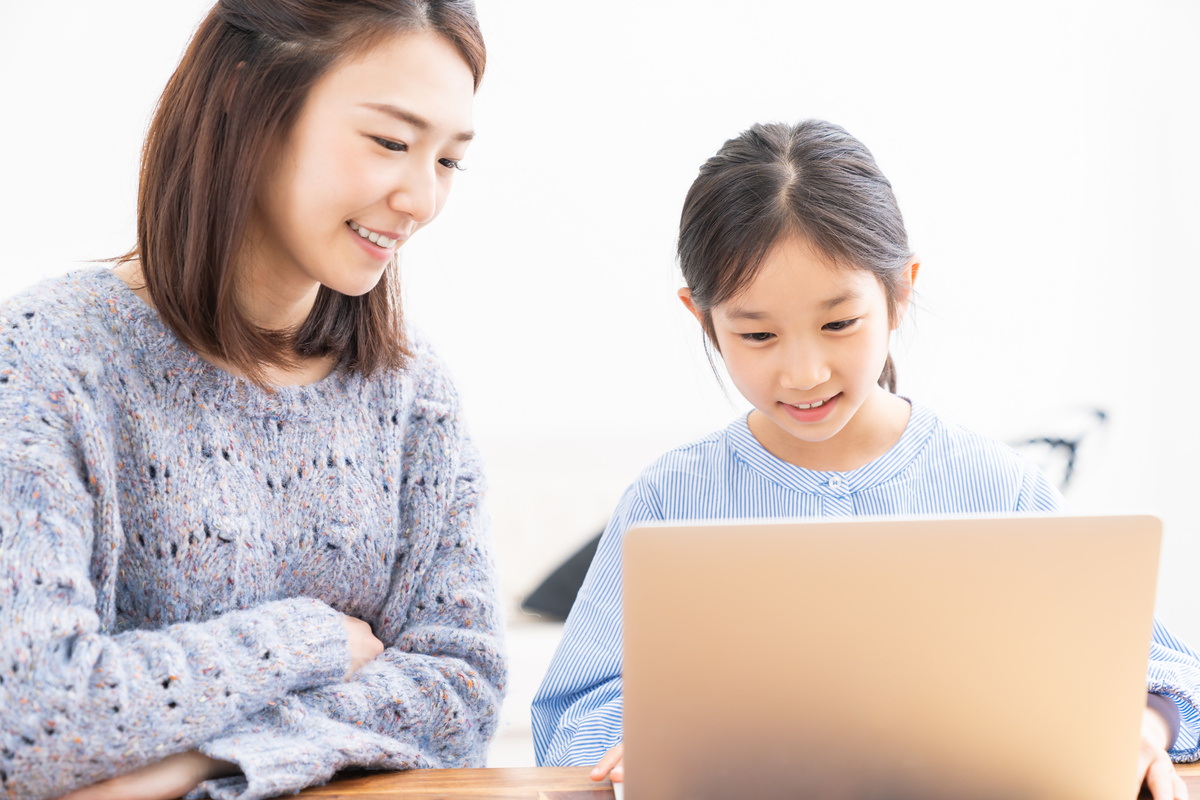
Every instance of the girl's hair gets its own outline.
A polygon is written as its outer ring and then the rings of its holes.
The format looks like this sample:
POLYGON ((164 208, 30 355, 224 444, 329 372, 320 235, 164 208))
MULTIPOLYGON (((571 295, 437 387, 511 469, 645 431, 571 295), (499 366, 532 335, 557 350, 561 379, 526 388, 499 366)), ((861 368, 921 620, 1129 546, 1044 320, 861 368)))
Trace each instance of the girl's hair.
POLYGON ((442 36, 458 50, 479 85, 487 58, 472 0, 219 0, 202 23, 162 95, 144 145, 139 189, 136 246, 117 261, 139 260, 148 293, 164 322, 189 346, 222 359, 262 385, 264 364, 293 365, 302 357, 338 355, 341 367, 368 375, 379 369, 401 368, 409 355, 400 308, 399 272, 394 258, 377 285, 361 297, 345 296, 322 286, 307 320, 295 331, 265 331, 247 319, 237 302, 239 282, 232 263, 245 233, 258 181, 270 152, 287 138, 312 87, 342 59, 358 55, 397 33, 428 31, 442 36))
MULTIPOLYGON (((744 290, 755 277, 772 246, 787 237, 799 235, 836 264, 868 270, 878 278, 884 288, 890 318, 894 319, 903 283, 903 270, 912 258, 901 214, 890 185, 866 147, 841 127, 825 121, 809 120, 796 124, 758 124, 728 141, 701 168, 687 195, 681 217, 678 251, 681 269, 709 342, 718 347, 710 310, 744 290)), ((890 353, 878 384, 896 392, 895 370, 890 353)))

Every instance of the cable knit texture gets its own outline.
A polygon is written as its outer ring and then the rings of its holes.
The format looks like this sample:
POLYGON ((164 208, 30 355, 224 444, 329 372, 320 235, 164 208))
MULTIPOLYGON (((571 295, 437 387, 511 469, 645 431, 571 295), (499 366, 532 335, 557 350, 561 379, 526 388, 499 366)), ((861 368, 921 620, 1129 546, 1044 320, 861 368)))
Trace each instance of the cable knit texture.
POLYGON ((496 724, 506 673, 479 461, 461 427, 456 394, 441 365, 420 340, 408 369, 371 378, 337 372, 318 383, 266 392, 203 361, 162 324, 158 316, 107 269, 89 269, 47 282, 0 304, 0 797, 45 799, 192 748, 239 765, 244 774, 202 784, 191 796, 248 800, 298 791, 346 767, 404 768, 481 766, 496 724), (367 620, 387 649, 346 682, 349 650, 339 612, 367 620))

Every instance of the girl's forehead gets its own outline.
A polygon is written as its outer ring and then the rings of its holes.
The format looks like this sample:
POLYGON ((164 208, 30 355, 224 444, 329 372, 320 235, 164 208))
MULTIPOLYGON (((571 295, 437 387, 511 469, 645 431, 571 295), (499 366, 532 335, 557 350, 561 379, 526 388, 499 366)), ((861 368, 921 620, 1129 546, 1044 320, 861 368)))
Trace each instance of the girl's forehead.
POLYGON ((817 310, 830 310, 848 301, 884 296, 883 288, 872 272, 833 260, 803 239, 792 237, 774 246, 766 255, 756 275, 743 290, 724 304, 732 309, 769 308, 813 308, 817 310))

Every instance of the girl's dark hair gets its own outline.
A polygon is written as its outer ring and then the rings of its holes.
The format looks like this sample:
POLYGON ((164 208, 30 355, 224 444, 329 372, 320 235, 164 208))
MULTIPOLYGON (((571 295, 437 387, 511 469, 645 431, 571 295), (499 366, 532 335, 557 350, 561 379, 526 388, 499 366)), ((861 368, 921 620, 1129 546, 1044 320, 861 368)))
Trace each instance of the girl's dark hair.
POLYGON ((219 358, 262 385, 264 365, 292 366, 301 358, 338 355, 341 368, 369 375, 378 369, 401 368, 409 355, 401 313, 398 267, 393 258, 376 287, 360 297, 345 296, 322 286, 306 320, 297 331, 266 331, 248 320, 236 301, 239 285, 232 263, 244 236, 259 177, 271 149, 287 138, 313 85, 342 59, 365 52, 387 38, 400 33, 426 31, 441 35, 459 51, 479 86, 487 57, 472 0, 219 0, 201 24, 162 95, 144 145, 139 187, 136 246, 117 261, 139 260, 147 290, 162 320, 190 347, 219 358))
MULTIPOLYGON (((885 291, 890 319, 894 319, 902 287, 904 268, 912 258, 901 214, 890 184, 866 147, 841 127, 825 121, 809 120, 796 124, 758 124, 728 141, 702 167, 687 195, 681 217, 678 251, 681 269, 709 342, 718 346, 710 310, 739 293, 754 279, 771 247, 788 236, 799 235, 836 264, 869 270, 879 279, 885 291)), ((896 392, 895 369, 889 354, 878 384, 896 392)))

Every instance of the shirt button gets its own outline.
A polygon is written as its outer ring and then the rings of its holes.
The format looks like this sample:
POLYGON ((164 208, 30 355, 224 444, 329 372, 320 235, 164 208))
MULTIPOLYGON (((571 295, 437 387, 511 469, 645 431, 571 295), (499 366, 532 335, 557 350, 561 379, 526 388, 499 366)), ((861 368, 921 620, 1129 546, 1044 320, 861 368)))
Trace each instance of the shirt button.
POLYGON ((838 492, 842 491, 842 480, 841 476, 835 475, 830 478, 829 482, 829 486, 831 490, 838 492))

